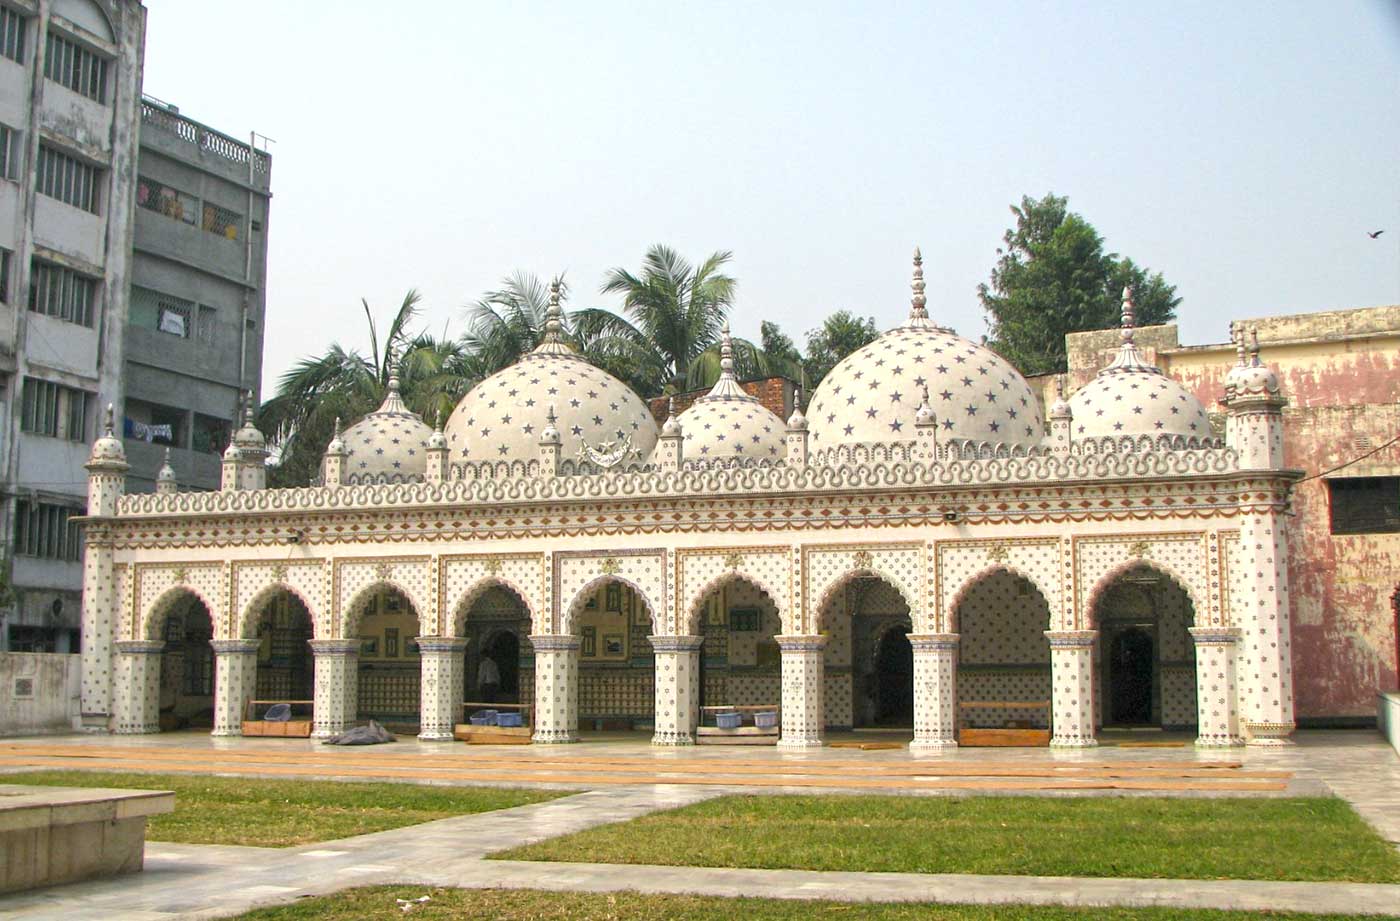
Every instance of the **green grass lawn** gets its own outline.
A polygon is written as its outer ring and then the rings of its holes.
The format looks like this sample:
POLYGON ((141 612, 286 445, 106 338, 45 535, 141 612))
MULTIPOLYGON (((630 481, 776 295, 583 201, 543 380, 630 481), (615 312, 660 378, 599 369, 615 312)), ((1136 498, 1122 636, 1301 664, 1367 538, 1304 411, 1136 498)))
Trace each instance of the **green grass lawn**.
POLYGON ((861 796, 730 796, 501 852, 494 858, 725 867, 1071 876, 1400 882, 1400 856, 1340 799, 1107 798, 984 797, 952 798, 861 796))
POLYGON ((1029 906, 968 906, 919 903, 873 904, 637 894, 630 892, 610 894, 540 892, 517 890, 466 890, 395 886, 352 889, 324 898, 303 899, 289 906, 257 910, 238 916, 238 921, 332 921, 336 919, 492 919, 496 921, 577 921, 603 919, 610 921, 727 921, 741 917, 747 921, 805 921, 824 918, 833 921, 1098 921, 1252 921, 1258 919, 1310 921, 1340 921, 1363 916, 1232 912, 1211 910, 1066 908, 1029 906), (403 913, 395 899, 415 899, 426 894, 432 899, 403 913))
POLYGON ((57 771, 0 775, 0 782, 67 786, 173 790, 176 794, 175 812, 149 818, 148 839, 167 842, 282 847, 329 840, 406 826, 453 816, 495 810, 552 799, 564 794, 546 791, 471 787, 450 788, 403 784, 290 781, 174 775, 57 771))

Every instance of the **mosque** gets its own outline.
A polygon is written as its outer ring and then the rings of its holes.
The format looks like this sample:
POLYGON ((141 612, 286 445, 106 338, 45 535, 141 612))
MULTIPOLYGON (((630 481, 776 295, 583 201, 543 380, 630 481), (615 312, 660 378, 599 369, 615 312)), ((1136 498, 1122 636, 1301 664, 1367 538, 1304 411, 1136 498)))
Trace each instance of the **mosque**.
POLYGON ((1287 745, 1294 722, 1285 512, 1298 471, 1284 469, 1280 380, 1240 335, 1237 364, 1225 377, 1223 438, 1193 393, 1146 360, 1134 341, 1133 301, 1126 291, 1116 358, 1080 389, 1051 403, 1046 420, 1029 382, 995 353, 936 324, 927 311, 921 261, 915 254, 909 319, 843 360, 785 421, 739 386, 725 333, 721 377, 710 392, 660 425, 630 388, 578 356, 564 340, 556 287, 542 345, 472 389, 437 430, 406 409, 392 379, 383 404, 327 444, 320 483, 306 488, 266 488, 267 443, 248 417, 223 456, 220 492, 182 492, 167 464, 153 494, 125 495, 126 458, 110 424, 91 450, 84 582, 82 716, 90 730, 149 734, 209 712, 214 735, 239 735, 249 700, 309 700, 314 737, 331 736, 361 718, 416 727, 421 740, 450 740, 468 699, 526 704, 535 743, 577 742, 581 730, 645 730, 656 746, 692 745, 710 707, 767 707, 781 714, 776 743, 785 750, 821 746, 828 731, 912 725, 914 751, 949 749, 968 728, 1044 729, 1054 747, 1092 747, 1105 729, 1157 727, 1193 733, 1198 746, 1287 745))

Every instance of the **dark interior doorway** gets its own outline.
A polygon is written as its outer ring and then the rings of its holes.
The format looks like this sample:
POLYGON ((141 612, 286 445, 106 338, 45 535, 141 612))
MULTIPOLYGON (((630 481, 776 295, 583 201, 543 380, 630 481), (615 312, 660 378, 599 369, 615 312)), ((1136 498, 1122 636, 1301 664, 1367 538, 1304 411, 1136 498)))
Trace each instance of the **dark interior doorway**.
POLYGON ((512 631, 502 631, 493 636, 483 655, 490 658, 496 663, 500 676, 499 692, 503 702, 519 702, 519 639, 512 631))
POLYGON ((886 726, 912 725, 913 715, 913 658, 912 647, 908 638, 909 628, 900 626, 891 628, 881 638, 876 657, 876 724, 886 726))
POLYGON ((1123 629, 1113 637, 1109 652, 1110 721, 1120 725, 1144 725, 1152 722, 1153 669, 1156 657, 1154 636, 1146 629, 1135 626, 1123 629))

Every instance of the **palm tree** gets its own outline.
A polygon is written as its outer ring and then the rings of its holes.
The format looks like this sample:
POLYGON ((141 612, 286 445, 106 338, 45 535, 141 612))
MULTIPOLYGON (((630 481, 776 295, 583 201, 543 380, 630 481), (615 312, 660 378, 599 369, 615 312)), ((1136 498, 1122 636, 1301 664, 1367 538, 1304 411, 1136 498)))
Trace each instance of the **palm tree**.
POLYGON ((716 342, 735 293, 736 281, 719 270, 733 257, 730 251, 716 251, 696 268, 671 248, 658 244, 647 250, 640 277, 623 268, 615 268, 606 275, 602 293, 623 293, 623 308, 631 323, 625 325, 620 317, 613 322, 601 317, 586 318, 584 323, 597 332, 607 352, 638 357, 646 350, 652 353, 650 364, 659 371, 664 388, 673 391, 687 388, 693 362, 716 342))

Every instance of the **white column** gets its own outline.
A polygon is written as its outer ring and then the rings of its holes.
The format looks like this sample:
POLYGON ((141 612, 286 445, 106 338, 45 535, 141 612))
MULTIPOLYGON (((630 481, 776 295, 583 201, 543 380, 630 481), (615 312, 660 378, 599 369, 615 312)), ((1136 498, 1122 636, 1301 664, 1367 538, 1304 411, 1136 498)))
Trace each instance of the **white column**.
POLYGON ((356 718, 358 707, 357 659, 360 642, 358 638, 350 639, 322 639, 308 641, 314 653, 313 738, 326 738, 343 732, 356 718))
POLYGON ((654 735, 651 744, 662 746, 685 746, 694 745, 698 716, 700 665, 699 651, 704 638, 700 636, 650 636, 650 640, 655 654, 655 678, 654 735))
POLYGON ((1240 632, 1237 628, 1219 627, 1193 627, 1189 629, 1195 644, 1198 732, 1197 747, 1225 747, 1243 744, 1239 723, 1236 678, 1236 648, 1240 632))
POLYGON ((143 734, 159 732, 159 687, 163 641, 116 641, 116 666, 113 708, 114 723, 113 731, 118 734, 143 734))
POLYGON ((821 747, 824 726, 823 684, 824 678, 823 652, 827 637, 819 635, 774 636, 781 650, 781 678, 782 688, 781 735, 777 747, 785 749, 801 749, 821 747))
POLYGON ((464 637, 419 637, 417 641, 421 655, 420 706, 420 730, 418 738, 425 741, 452 741, 454 728, 462 715, 462 703, 464 699, 464 668, 463 653, 468 640, 464 637))
POLYGON ((256 657, 260 642, 255 639, 216 639, 210 641, 215 653, 214 700, 214 726, 211 734, 215 736, 242 736, 241 726, 248 700, 252 700, 256 692, 256 657))
POLYGON ((909 638, 913 651, 914 677, 914 738, 910 745, 911 751, 935 751, 956 747, 957 710, 956 687, 956 660, 959 638, 958 634, 911 634, 909 638))
POLYGON ((1241 629, 1241 642, 1237 648, 1239 671, 1237 677, 1243 730, 1249 746, 1279 746, 1292 744, 1291 735, 1295 727, 1293 702, 1290 612, 1287 573, 1287 546, 1283 516, 1270 511, 1244 515, 1241 521, 1241 572, 1233 577, 1243 599, 1237 621, 1241 629))
POLYGON ((1050 642, 1052 662, 1052 732, 1051 746, 1057 748, 1083 748, 1096 746, 1095 729, 1095 701, 1093 667, 1093 652, 1097 631, 1045 631, 1050 642))
POLYGON ((91 732, 111 731, 112 727, 114 674, 118 657, 114 652, 112 637, 118 604, 114 588, 112 547, 95 523, 90 523, 87 528, 84 558, 81 631, 81 711, 82 729, 91 732))
POLYGON ((567 743, 577 741, 578 711, 578 660, 581 638, 573 635, 533 635, 529 637, 535 652, 535 729, 532 740, 537 743, 567 743))

